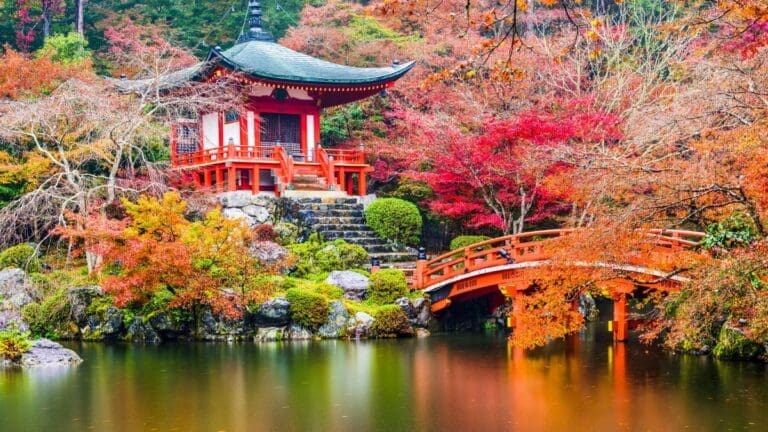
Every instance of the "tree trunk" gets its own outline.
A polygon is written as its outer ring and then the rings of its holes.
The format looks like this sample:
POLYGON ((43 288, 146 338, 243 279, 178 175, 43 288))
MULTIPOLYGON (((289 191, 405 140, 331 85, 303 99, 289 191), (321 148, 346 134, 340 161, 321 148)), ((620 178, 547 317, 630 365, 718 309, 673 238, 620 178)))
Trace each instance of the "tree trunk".
POLYGON ((84 4, 86 0, 75 0, 75 30, 79 35, 84 36, 84 4))
POLYGON ((43 25, 43 33, 44 39, 46 39, 50 36, 51 32, 51 22, 52 18, 51 14, 49 10, 45 10, 42 15, 43 25))

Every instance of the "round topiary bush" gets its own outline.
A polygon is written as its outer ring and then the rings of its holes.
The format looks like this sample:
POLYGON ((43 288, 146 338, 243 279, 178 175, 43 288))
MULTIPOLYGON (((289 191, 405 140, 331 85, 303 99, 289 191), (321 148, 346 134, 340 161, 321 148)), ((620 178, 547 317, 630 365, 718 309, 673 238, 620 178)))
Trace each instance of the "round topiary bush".
POLYGON ((380 304, 392 303, 397 299, 406 296, 408 292, 407 282, 404 273, 398 269, 382 269, 372 274, 370 278, 370 284, 368 290, 369 299, 374 302, 380 304))
POLYGON ((25 243, 10 247, 0 252, 0 269, 9 268, 11 267, 20 268, 30 273, 39 271, 40 267, 40 263, 37 257, 36 250, 32 245, 25 243))
POLYGON ((388 337, 409 336, 413 336, 415 332, 403 310, 398 305, 386 305, 379 308, 374 317, 375 319, 370 330, 371 335, 383 338, 388 337))
POLYGON ((414 245, 418 244, 420 240, 423 222, 419 210, 413 203, 403 200, 395 198, 382 198, 376 200, 367 208, 365 213, 367 225, 380 236, 394 241, 400 243, 414 245))
POLYGON ((290 304, 289 311, 292 321, 303 327, 313 329, 317 328, 325 322, 329 313, 329 304, 323 295, 308 289, 300 288, 291 288, 286 291, 286 297, 290 304))
POLYGON ((491 239, 487 236, 477 235, 462 235, 454 238, 450 243, 450 250, 461 249, 476 243, 491 239))

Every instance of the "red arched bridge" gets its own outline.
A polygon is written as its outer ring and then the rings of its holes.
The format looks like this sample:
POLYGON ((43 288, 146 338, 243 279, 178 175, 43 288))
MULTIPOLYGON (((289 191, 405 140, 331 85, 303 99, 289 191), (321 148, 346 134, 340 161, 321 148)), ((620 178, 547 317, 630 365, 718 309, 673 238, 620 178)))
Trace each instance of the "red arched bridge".
MULTIPOLYGON (((454 303, 468 300, 500 291, 506 298, 521 295, 531 288, 536 268, 554 264, 552 260, 557 239, 575 233, 575 228, 554 230, 536 231, 500 237, 477 243, 444 254, 429 260, 418 260, 411 279, 411 287, 428 293, 432 301, 432 312, 439 313, 454 303)), ((602 287, 609 291, 614 300, 614 335, 617 340, 625 340, 627 332, 627 303, 626 296, 639 287, 669 291, 675 290, 688 279, 652 267, 652 263, 659 263, 670 259, 672 255, 697 246, 705 233, 695 231, 655 229, 644 231, 651 247, 626 263, 575 260, 566 262, 568 266, 612 270, 624 276, 602 282, 602 287)), ((513 305, 513 318, 517 311, 513 305)))

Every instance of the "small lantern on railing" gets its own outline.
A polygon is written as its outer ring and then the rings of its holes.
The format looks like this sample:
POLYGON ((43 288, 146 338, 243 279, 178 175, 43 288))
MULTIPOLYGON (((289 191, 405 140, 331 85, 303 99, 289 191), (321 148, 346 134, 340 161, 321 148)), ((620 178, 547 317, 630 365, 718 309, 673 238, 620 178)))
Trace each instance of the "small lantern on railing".
POLYGON ((372 256, 371 259, 371 267, 380 267, 381 263, 379 258, 375 256, 372 256))
POLYGON ((418 248, 418 260, 427 260, 427 257, 426 250, 423 246, 418 248))

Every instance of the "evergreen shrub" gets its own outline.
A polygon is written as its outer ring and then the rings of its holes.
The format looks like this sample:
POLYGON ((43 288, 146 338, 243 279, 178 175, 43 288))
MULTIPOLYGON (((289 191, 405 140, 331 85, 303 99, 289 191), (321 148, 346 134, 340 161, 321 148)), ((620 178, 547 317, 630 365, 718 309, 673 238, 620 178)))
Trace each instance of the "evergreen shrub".
POLYGON ((321 294, 305 288, 291 288, 286 291, 285 297, 290 303, 289 311, 292 321, 303 327, 311 329, 315 329, 325 322, 329 313, 329 304, 325 297, 321 294))
POLYGON ((29 333, 21 332, 16 327, 11 327, 0 331, 0 358, 12 361, 16 361, 20 359, 22 355, 30 349, 32 345, 29 337, 29 333))
POLYGON ((371 274, 370 283, 368 291, 368 297, 372 302, 380 304, 393 303, 396 299, 407 296, 408 292, 407 282, 404 273, 398 269, 383 269, 371 274))
POLYGON ((418 244, 420 240, 423 222, 419 211, 415 204, 407 201, 395 198, 381 198, 376 200, 367 208, 365 213, 367 225, 379 235, 384 238, 392 240, 399 243, 414 245, 418 244))
POLYGON ((461 249, 476 243, 491 239, 487 236, 477 235, 462 235, 454 238, 450 243, 450 250, 461 249))
POLYGON ((385 305, 380 307, 374 317, 374 321, 370 331, 373 336, 382 338, 404 336, 414 336, 414 330, 403 310, 398 305, 385 305))
POLYGON ((11 268, 11 267, 20 268, 30 273, 38 272, 40 268, 40 263, 35 249, 31 244, 23 243, 8 248, 0 252, 0 269, 11 268))

